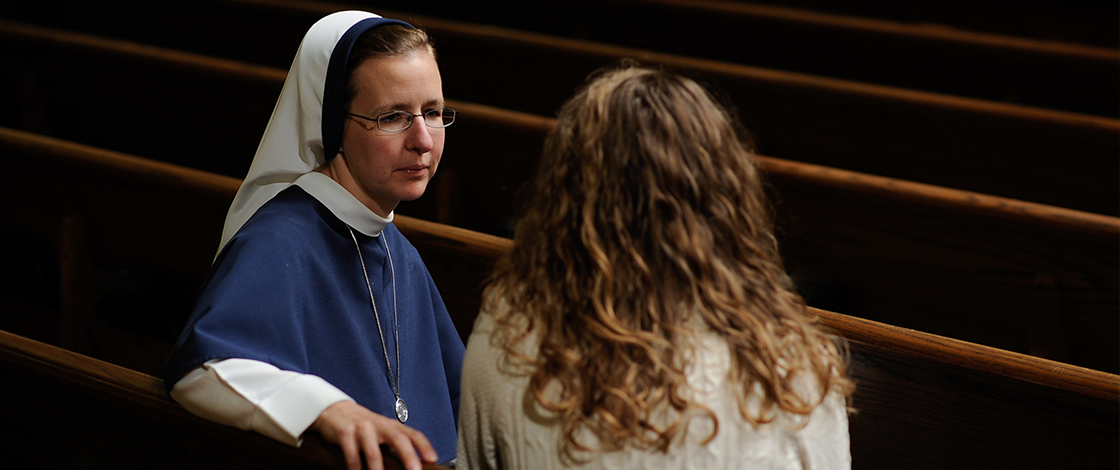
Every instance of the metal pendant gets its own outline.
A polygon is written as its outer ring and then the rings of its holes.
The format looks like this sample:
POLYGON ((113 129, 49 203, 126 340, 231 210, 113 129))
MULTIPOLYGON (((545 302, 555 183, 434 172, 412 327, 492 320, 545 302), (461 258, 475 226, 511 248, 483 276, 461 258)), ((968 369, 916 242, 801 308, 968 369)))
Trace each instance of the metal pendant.
POLYGON ((402 423, 406 422, 408 418, 408 409, 406 404, 402 398, 397 397, 395 403, 395 411, 397 419, 402 423))

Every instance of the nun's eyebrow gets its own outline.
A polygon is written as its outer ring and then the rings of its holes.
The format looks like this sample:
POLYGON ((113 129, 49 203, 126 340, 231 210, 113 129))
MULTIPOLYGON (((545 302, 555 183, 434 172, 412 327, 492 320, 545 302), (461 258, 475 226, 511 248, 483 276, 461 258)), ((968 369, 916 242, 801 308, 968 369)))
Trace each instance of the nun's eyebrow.
MULTIPOLYGON (((407 103, 397 103, 390 105, 376 108, 378 113, 399 110, 405 110, 411 105, 407 103)), ((430 109, 443 106, 446 100, 442 99, 435 99, 424 102, 420 107, 421 110, 430 109)))

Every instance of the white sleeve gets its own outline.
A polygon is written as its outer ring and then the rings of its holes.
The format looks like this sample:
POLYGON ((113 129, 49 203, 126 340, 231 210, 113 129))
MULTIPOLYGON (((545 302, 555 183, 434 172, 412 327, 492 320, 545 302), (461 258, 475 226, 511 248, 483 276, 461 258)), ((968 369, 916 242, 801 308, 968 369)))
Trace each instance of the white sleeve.
POLYGON ((301 436, 327 407, 339 402, 353 399, 318 376, 282 370, 268 363, 246 359, 216 359, 208 362, 191 371, 176 383, 171 391, 171 397, 192 413, 209 420, 246 430, 252 430, 293 446, 299 446, 302 442, 301 436))

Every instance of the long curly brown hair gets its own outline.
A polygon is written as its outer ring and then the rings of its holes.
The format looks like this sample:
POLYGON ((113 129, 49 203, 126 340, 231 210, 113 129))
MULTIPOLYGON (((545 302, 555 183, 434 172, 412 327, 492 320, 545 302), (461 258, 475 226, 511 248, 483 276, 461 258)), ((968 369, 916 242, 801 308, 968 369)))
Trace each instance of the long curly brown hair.
POLYGON ((849 397, 853 386, 847 377, 842 342, 820 331, 785 272, 773 231, 771 209, 751 150, 735 118, 695 81, 667 71, 628 65, 597 73, 562 107, 557 126, 549 133, 525 212, 516 229, 513 250, 498 263, 488 285, 486 309, 497 317, 495 342, 505 348, 505 358, 524 365, 535 401, 559 417, 564 437, 563 452, 622 449, 626 446, 667 451, 687 425, 688 410, 697 410, 714 420, 718 433, 718 419, 709 409, 688 400, 686 377, 690 338, 705 328, 727 341, 732 359, 729 381, 737 387, 741 417, 756 426, 773 420, 776 409, 806 416, 832 390, 849 397), (813 377, 818 393, 808 394, 794 385, 795 377, 813 377), (593 447, 579 437, 588 430, 598 441, 593 447), (535 338, 528 355, 520 346, 529 337, 535 338), (751 391, 762 406, 746 406, 751 391))

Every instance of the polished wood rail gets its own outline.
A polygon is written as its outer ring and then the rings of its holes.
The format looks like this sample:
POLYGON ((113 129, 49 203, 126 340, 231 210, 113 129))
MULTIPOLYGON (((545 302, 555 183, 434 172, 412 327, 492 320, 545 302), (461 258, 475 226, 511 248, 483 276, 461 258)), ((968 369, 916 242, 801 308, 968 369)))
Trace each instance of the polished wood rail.
MULTIPOLYGON (((313 433, 306 435, 300 448, 291 447, 258 434, 213 423, 193 415, 169 398, 161 379, 0 330, 0 368, 5 384, 0 390, 5 406, 0 407, 0 416, 5 422, 0 452, 6 466, 14 468, 201 468, 224 469, 345 469, 345 461, 340 450, 313 433)), ((396 458, 388 455, 384 461, 386 470, 399 470, 404 468, 396 458)), ((435 470, 446 467, 425 464, 425 470, 435 470)))
MULTIPOLYGON (((1120 455, 1120 376, 818 310, 823 325, 851 341, 850 371, 859 387, 852 404, 860 411, 850 419, 855 469, 979 467, 985 468, 1112 468, 1120 455)), ((3 181, 5 191, 20 179, 30 181, 40 197, 6 207, 3 219, 9 230, 33 231, 48 240, 68 216, 82 222, 91 273, 145 268, 155 287, 173 282, 199 284, 202 273, 167 274, 180 268, 205 267, 212 257, 225 208, 213 209, 222 198, 228 203, 239 183, 231 178, 77 145, 57 145, 54 154, 41 158, 7 149, 0 154, 15 158, 6 162, 15 174, 3 181), (51 170, 35 170, 37 164, 51 170)), ((462 336, 466 338, 477 312, 480 284, 497 256, 509 249, 509 240, 400 216, 396 222, 420 252, 439 286, 462 336)), ((90 322, 94 355, 128 348, 134 356, 146 346, 124 344, 139 338, 159 343, 167 340, 137 331, 134 325, 115 323, 104 308, 90 322), (133 332, 107 338, 103 334, 133 326, 133 332)), ((44 404, 75 397, 48 393, 64 389, 50 385, 30 389, 8 387, 16 402, 27 406, 5 412, 39 413, 44 404)), ((60 434, 51 438, 55 449, 73 449, 77 455, 95 452, 83 443, 92 437, 79 426, 76 435, 60 434)), ((152 447, 176 436, 151 433, 152 447)), ((167 312, 145 308, 146 317, 130 319, 135 323, 167 312)), ((93 410, 102 405, 79 400, 77 406, 93 410)), ((133 416, 116 408, 106 412, 110 416, 133 416)), ((166 352, 148 351, 157 364, 166 352)), ((15 194, 31 194, 30 189, 16 185, 15 194)), ((6 311, 5 317, 27 316, 26 312, 6 311)), ((137 358, 117 356, 120 359, 136 361, 137 358)))

